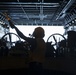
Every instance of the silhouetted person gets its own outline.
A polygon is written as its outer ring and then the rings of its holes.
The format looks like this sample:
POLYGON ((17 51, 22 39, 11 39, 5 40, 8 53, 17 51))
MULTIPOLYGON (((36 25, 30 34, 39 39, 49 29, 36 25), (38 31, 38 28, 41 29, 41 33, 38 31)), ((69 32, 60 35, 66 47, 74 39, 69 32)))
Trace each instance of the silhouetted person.
MULTIPOLYGON (((29 59, 30 63, 30 67, 35 70, 37 68, 38 69, 39 68, 40 69, 41 68, 43 63, 45 60, 45 56, 46 44, 44 40, 43 39, 45 35, 45 32, 43 28, 41 27, 39 27, 35 28, 35 29, 32 35, 33 37, 34 38, 27 37, 13 24, 11 20, 7 15, 6 18, 8 21, 12 29, 13 28, 14 28, 19 36, 30 44, 30 48, 29 55, 30 61, 29 59)), ((26 29, 25 32, 27 32, 26 29)))

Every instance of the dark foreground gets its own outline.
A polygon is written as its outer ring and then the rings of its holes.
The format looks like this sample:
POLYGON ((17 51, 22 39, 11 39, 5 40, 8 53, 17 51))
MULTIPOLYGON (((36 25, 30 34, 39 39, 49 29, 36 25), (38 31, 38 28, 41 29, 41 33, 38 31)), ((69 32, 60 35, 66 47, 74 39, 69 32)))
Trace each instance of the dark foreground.
POLYGON ((0 70, 0 75, 5 75, 3 74, 12 75, 17 75, 15 74, 19 75, 17 74, 22 75, 74 75, 66 72, 51 70, 44 69, 40 70, 32 70, 23 68, 21 69, 12 69, 4 70, 0 70))

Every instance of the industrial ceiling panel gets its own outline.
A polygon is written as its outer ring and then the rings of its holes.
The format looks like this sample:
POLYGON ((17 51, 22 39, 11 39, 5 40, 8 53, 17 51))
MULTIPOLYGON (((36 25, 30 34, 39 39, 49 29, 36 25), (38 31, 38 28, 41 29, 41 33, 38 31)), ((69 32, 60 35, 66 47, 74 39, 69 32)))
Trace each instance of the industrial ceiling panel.
POLYGON ((3 14, 4 13, 6 12, 11 18, 14 23, 18 25, 23 25, 21 24, 26 25, 28 24, 33 25, 38 25, 36 24, 45 25, 63 25, 67 24, 75 18, 75 16, 70 19, 69 17, 69 19, 66 17, 72 13, 73 14, 74 12, 74 16, 76 12, 75 9, 76 0, 12 0, 8 1, 6 0, 2 0, 0 3, 0 20, 4 21, 6 24, 7 22, 3 14), (68 19, 68 21, 66 20, 68 19))

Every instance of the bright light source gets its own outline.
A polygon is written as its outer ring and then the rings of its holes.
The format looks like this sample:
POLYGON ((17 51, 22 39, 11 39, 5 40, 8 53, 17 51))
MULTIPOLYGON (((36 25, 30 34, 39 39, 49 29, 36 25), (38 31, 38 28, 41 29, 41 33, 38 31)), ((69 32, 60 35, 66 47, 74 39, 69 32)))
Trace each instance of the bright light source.
MULTIPOLYGON (((63 35, 65 31, 64 27, 62 26, 40 26, 43 27, 45 31, 45 35, 44 40, 47 41, 48 37, 53 34, 55 33, 59 33, 63 35)), ((16 25, 18 28, 25 36, 30 37, 29 34, 32 34, 35 28, 39 26, 24 26, 16 25)), ((15 30, 10 28, 10 32, 16 33, 17 34, 15 30)), ((14 39, 13 37, 12 39, 14 39)))
POLYGON ((74 23, 74 21, 71 22, 74 23))

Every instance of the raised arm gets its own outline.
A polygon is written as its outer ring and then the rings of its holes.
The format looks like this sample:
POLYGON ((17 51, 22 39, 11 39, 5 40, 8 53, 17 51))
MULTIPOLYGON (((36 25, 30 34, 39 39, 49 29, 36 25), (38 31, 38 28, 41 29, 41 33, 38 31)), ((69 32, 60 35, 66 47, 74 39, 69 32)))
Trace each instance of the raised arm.
POLYGON ((5 12, 5 16, 9 23, 10 27, 15 29, 17 33, 22 39, 27 40, 27 37, 15 26, 11 20, 11 19, 5 12))

